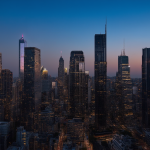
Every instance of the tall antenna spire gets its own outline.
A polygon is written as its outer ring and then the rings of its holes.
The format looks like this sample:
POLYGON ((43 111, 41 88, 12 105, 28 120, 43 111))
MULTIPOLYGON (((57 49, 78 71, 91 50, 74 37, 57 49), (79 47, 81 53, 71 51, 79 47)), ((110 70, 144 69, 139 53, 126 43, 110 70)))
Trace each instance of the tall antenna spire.
POLYGON ((107 18, 106 16, 106 20, 105 29, 105 34, 107 34, 107 18))
POLYGON ((61 58, 62 56, 62 50, 61 52, 61 58))
POLYGON ((123 42, 123 55, 125 55, 125 39, 123 42))

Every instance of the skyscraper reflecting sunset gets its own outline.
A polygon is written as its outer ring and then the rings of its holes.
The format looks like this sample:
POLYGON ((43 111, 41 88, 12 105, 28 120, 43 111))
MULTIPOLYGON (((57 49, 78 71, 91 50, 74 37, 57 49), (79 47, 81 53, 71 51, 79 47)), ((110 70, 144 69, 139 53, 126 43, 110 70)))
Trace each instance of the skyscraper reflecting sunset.
POLYGON ((24 38, 23 35, 22 36, 19 40, 19 77, 23 79, 24 75, 24 49, 27 45, 27 43, 24 38))

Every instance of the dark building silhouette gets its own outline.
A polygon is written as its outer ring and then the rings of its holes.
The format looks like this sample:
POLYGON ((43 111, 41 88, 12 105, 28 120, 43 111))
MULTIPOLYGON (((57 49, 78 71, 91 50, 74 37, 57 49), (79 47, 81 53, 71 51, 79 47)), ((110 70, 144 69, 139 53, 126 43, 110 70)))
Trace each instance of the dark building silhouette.
POLYGON ((106 96, 107 88, 106 90, 107 73, 107 62, 106 58, 107 42, 106 37, 107 39, 106 30, 106 26, 105 28, 105 34, 95 34, 95 118, 96 128, 98 129, 100 127, 105 127, 106 125, 106 96))
POLYGON ((69 108, 68 110, 69 106, 68 108, 69 105, 68 96, 69 82, 69 75, 67 73, 67 68, 65 68, 64 71, 64 80, 63 93, 64 97, 62 98, 64 98, 65 108, 64 108, 68 113, 69 108))
POLYGON ((85 71, 85 103, 86 109, 85 110, 87 115, 88 109, 88 98, 89 94, 88 96, 89 90, 88 92, 89 84, 89 71, 85 71))
POLYGON ((63 99, 63 90, 64 76, 64 58, 63 60, 62 55, 59 60, 58 74, 58 95, 61 100, 63 99))
POLYGON ((146 48, 142 49, 142 122, 144 127, 150 127, 150 48, 146 48))
POLYGON ((0 115, 1 116, 0 119, 3 121, 11 121, 11 110, 12 94, 12 89, 13 75, 11 71, 7 69, 2 69, 1 74, 1 78, 2 88, 0 92, 0 105, 1 107, 0 112, 1 110, 0 115))
POLYGON ((27 42, 24 40, 23 35, 22 36, 19 40, 19 76, 22 80, 24 76, 24 47, 28 46, 27 45, 27 42))
MULTIPOLYGON (((3 93, 1 93, 2 91, 2 80, 1 76, 2 66, 2 53, 0 53, 0 95, 3 93)), ((1 99, 3 98, 0 96, 0 116, 0 120, 3 120, 4 116, 3 118, 3 104, 1 99)))
POLYGON ((24 67, 24 93, 23 106, 22 111, 23 109, 23 120, 25 124, 24 125, 26 130, 33 130, 33 113, 38 111, 40 110, 41 98, 41 62, 40 49, 33 47, 26 47, 25 50, 24 67))
POLYGON ((70 109, 70 113, 71 117, 83 117, 84 115, 86 106, 85 101, 85 66, 84 55, 82 51, 72 51, 70 57, 70 61, 69 78, 69 93, 70 109))
POLYGON ((2 70, 2 53, 0 53, 0 74, 2 70))

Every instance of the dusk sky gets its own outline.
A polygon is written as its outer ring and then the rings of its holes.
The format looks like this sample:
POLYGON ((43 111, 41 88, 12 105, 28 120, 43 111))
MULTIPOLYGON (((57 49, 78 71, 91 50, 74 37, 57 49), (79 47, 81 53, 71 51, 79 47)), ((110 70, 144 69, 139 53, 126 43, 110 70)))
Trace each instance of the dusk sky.
POLYGON ((142 52, 142 48, 150 47, 150 0, 101 0, 97 1, 93 0, 24 0, 26 1, 18 0, 0 0, 0 51, 2 54, 3 69, 10 69, 13 73, 14 78, 18 76, 19 68, 19 40, 23 33, 24 38, 27 42, 27 46, 32 47, 38 47, 41 51, 41 64, 48 69, 50 76, 58 76, 58 65, 62 50, 62 56, 64 59, 65 67, 69 68, 70 51, 75 50, 81 50, 84 52, 85 60, 85 69, 89 71, 91 76, 94 76, 94 35, 96 34, 105 33, 105 29, 106 17, 107 19, 107 76, 115 76, 117 71, 118 55, 120 55, 123 48, 123 42, 125 39, 125 52, 128 57, 129 55, 129 64, 131 68, 131 77, 141 77, 142 52))

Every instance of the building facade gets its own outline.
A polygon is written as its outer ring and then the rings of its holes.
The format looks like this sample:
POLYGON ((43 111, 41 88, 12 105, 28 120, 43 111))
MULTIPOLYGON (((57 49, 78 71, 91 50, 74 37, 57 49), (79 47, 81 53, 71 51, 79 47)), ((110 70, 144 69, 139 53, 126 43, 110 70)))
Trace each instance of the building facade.
POLYGON ((24 75, 24 49, 27 45, 27 43, 24 39, 23 34, 22 36, 19 40, 19 77, 23 79, 24 75))
POLYGON ((70 113, 71 117, 83 117, 85 113, 86 105, 85 99, 86 101, 85 94, 85 66, 84 55, 82 51, 72 51, 70 57, 70 61, 69 78, 69 93, 70 113))
POLYGON ((58 93, 59 99, 61 99, 62 101, 63 97, 63 93, 64 79, 64 58, 63 60, 62 55, 59 60, 58 74, 58 93))
POLYGON ((107 39, 106 28, 105 30, 105 34, 95 34, 95 67, 94 65, 95 73, 95 121, 96 127, 98 130, 101 126, 102 128, 106 126, 106 107, 107 91, 106 87, 107 75, 107 62, 106 58, 107 58, 106 54, 107 48, 107 42, 106 37, 107 39))
POLYGON ((123 52, 123 56, 121 53, 121 56, 118 56, 118 70, 116 78, 117 85, 117 89, 116 94, 117 95, 118 115, 120 122, 123 124, 131 125, 131 119, 133 122, 133 109, 132 92, 132 84, 130 76, 130 68, 129 63, 128 56, 125 55, 125 52, 123 52))
POLYGON ((7 69, 3 69, 1 72, 1 78, 2 88, 0 92, 1 93, 0 95, 1 111, 1 116, 2 121, 10 121, 11 119, 11 108, 12 104, 11 106, 12 102, 12 87, 13 79, 13 75, 11 71, 7 69))
POLYGON ((41 69, 41 62, 40 49, 33 47, 26 47, 25 50, 24 68, 24 93, 23 106, 22 111, 23 109, 23 119, 25 123, 25 129, 27 130, 31 130, 33 127, 33 113, 38 111, 40 110, 41 98, 41 69))
POLYGON ((150 48, 145 48, 143 49, 142 50, 142 123, 144 127, 149 128, 150 126, 150 48))

